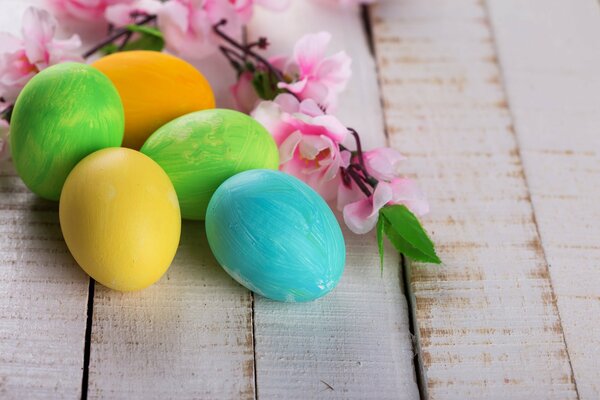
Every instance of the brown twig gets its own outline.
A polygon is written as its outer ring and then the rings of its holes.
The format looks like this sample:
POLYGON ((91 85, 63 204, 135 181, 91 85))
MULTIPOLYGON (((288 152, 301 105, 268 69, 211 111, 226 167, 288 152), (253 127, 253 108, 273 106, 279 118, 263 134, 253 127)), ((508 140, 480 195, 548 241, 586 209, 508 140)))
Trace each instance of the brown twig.
POLYGON ((350 168, 345 169, 346 172, 352 179, 357 185, 362 192, 368 197, 369 197, 373 194, 372 193, 364 183, 362 177, 353 169, 351 164, 350 168))
MULTIPOLYGON (((97 52, 104 47, 112 43, 116 40, 132 32, 126 27, 124 27, 114 31, 114 33, 83 54, 84 59, 89 57, 97 52)), ((157 16, 155 15, 148 15, 134 25, 144 25, 152 21, 156 20, 157 16)))
POLYGON ((246 46, 242 45, 221 30, 221 27, 227 24, 227 19, 222 19, 221 21, 213 26, 213 30, 218 36, 231 45, 240 50, 245 54, 250 56, 254 58, 259 62, 265 66, 276 78, 280 82, 285 82, 283 75, 283 73, 276 68, 267 60, 259 54, 253 51, 250 46, 246 46))

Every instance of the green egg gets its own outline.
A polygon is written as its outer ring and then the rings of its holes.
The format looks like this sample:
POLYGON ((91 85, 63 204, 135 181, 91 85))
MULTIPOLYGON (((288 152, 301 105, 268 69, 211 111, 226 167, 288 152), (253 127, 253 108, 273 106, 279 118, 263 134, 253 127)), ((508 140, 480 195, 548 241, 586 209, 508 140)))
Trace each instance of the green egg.
POLYGON ((88 155, 103 148, 120 146, 123 138, 124 128, 124 111, 118 92, 109 79, 95 68, 79 63, 64 63, 53 66, 42 71, 30 80, 17 99, 11 119, 10 132, 11 153, 17 172, 28 187, 39 196, 52 200, 58 200, 64 183, 69 173, 78 162, 88 155))
POLYGON ((279 164, 278 149, 272 137, 262 125, 247 115, 236 111, 223 109, 212 109, 187 114, 172 121, 163 126, 150 136, 140 151, 156 161, 166 172, 171 179, 177 193, 183 218, 199 220, 204 220, 209 201, 216 189, 228 178, 241 172, 254 169, 277 169, 279 164))

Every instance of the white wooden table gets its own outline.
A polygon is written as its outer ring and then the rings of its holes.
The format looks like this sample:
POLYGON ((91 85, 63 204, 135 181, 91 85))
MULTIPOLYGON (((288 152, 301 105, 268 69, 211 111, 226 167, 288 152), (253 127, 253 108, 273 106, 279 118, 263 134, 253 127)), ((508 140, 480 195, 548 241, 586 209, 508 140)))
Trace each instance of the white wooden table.
MULTIPOLYGON (((328 296, 310 304, 280 304, 255 296, 231 280, 211 257, 201 223, 184 223, 180 250, 169 272, 158 284, 138 293, 122 294, 92 284, 71 258, 61 237, 56 204, 38 199, 23 186, 8 163, 1 167, 0 186, 0 399, 98 398, 147 399, 186 398, 209 399, 503 399, 599 399, 600 390, 600 6, 596 0, 382 0, 364 15, 357 9, 328 11, 308 0, 296 0, 285 15, 260 12, 250 29, 252 35, 268 35, 274 53, 287 52, 302 32, 328 30, 334 34, 333 50, 344 49, 353 57, 354 77, 339 107, 338 117, 361 132, 367 147, 389 144, 408 156, 404 173, 418 178, 430 198, 432 213, 424 219, 444 261, 443 266, 403 265, 389 247, 382 278, 373 234, 359 238, 346 231, 349 259, 340 286, 328 296)), ((218 57, 197 65, 216 85, 222 106, 233 74, 218 57)), ((18 31, 23 10, 30 1, 0 0, 0 30, 18 31)))

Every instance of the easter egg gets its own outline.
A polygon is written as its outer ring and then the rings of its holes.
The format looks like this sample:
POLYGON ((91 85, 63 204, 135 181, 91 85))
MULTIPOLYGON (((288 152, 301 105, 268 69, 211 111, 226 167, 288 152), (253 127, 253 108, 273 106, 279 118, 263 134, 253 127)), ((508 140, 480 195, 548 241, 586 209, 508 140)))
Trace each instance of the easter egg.
POLYGON ((156 163, 146 156, 134 150, 123 148, 112 148, 98 151, 83 159, 73 170, 66 181, 61 195, 59 209, 60 224, 65 241, 72 255, 85 272, 103 285, 119 291, 130 291, 144 288, 159 280, 171 264, 178 246, 181 229, 180 211, 175 191, 168 177, 156 163))
POLYGON ((117 91, 108 78, 92 67, 77 63, 64 63, 47 68, 32 78, 17 98, 11 120, 10 133, 11 152, 16 170, 24 182, 33 192, 46 199, 58 200, 65 180, 74 166, 86 156, 100 149, 120 146, 123 138, 124 120, 123 108, 117 91))
POLYGON ((125 134, 122 146, 139 149, 148 137, 161 126, 175 118, 188 113, 215 107, 215 101, 213 92, 208 82, 202 74, 190 64, 176 57, 163 53, 151 51, 129 51, 112 54, 95 61, 92 65, 106 75, 115 85, 121 97, 125 111, 125 134))
POLYGON ((149 138, 140 151, 152 158, 164 169, 171 179, 177 192, 183 217, 187 219, 204 219, 209 200, 219 185, 228 178, 240 172, 252 169, 277 169, 279 164, 279 156, 277 147, 272 137, 261 124, 249 116, 233 110, 214 109, 192 113, 177 119, 163 126, 149 138))
POLYGON ((336 286, 343 272, 345 261, 345 245, 340 227, 334 215, 324 200, 309 186, 292 176, 278 171, 253 170, 238 174, 224 182, 215 193, 208 206, 205 227, 210 248, 221 266, 238 282, 247 288, 261 295, 274 300, 292 302, 301 302, 313 300, 326 294, 336 286))

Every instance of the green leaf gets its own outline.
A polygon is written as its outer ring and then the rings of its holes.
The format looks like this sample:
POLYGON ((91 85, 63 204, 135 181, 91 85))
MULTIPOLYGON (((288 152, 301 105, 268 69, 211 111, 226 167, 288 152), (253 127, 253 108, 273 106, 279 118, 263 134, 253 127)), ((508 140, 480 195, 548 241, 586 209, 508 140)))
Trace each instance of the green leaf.
POLYGON ((255 71, 252 83, 255 90, 257 94, 261 99, 266 100, 273 100, 276 96, 282 92, 277 86, 276 80, 273 76, 269 71, 255 71))
POLYGON ((384 253, 384 240, 383 236, 387 221, 385 217, 380 213, 378 220, 376 228, 378 247, 380 259, 380 266, 381 272, 383 275, 384 253))
POLYGON ((131 32, 135 32, 153 36, 163 38, 163 36, 162 32, 158 29, 150 26, 140 25, 135 25, 131 24, 133 25, 127 25, 125 28, 131 32))
POLYGON ((253 77, 252 82, 254 88, 257 94, 261 99, 265 99, 264 86, 264 74, 262 73, 255 73, 253 77))
POLYGON ((139 34, 139 38, 126 44, 121 50, 123 51, 138 50, 142 50, 161 51, 164 47, 164 38, 162 34, 158 29, 149 26, 129 25, 126 27, 130 32, 139 34))
POLYGON ((440 264, 441 262, 435 251, 434 245, 416 217, 408 208, 402 205, 395 205, 382 208, 380 212, 386 218, 385 231, 386 235, 390 241, 399 252, 414 260, 419 261, 440 264))
POLYGON ((110 43, 112 44, 108 44, 100 49, 100 52, 106 55, 112 54, 118 51, 118 46, 114 44, 110 43))

